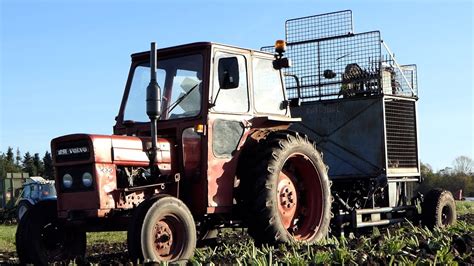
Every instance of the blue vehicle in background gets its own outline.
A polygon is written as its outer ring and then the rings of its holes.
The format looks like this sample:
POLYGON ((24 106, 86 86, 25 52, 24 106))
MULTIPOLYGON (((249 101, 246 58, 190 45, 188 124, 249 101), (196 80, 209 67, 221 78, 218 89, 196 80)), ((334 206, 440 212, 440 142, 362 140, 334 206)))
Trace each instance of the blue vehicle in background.
POLYGON ((39 176, 32 176, 23 184, 23 188, 17 203, 17 218, 19 222, 24 215, 32 206, 41 201, 50 200, 56 200, 57 198, 54 182, 53 180, 47 180, 39 176))

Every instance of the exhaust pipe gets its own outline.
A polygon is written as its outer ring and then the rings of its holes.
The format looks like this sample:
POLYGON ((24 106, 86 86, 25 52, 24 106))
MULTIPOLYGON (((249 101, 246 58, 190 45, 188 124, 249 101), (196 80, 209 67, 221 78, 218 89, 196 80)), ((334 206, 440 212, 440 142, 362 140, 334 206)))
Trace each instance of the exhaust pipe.
POLYGON ((150 152, 149 150, 150 169, 152 176, 156 176, 155 175, 158 169, 155 165, 156 158, 157 154, 157 129, 156 127, 157 121, 161 114, 161 90, 157 82, 156 77, 156 64, 157 60, 156 53, 156 43, 152 41, 150 52, 150 82, 147 88, 146 97, 146 111, 151 123, 151 130, 152 146, 150 152))

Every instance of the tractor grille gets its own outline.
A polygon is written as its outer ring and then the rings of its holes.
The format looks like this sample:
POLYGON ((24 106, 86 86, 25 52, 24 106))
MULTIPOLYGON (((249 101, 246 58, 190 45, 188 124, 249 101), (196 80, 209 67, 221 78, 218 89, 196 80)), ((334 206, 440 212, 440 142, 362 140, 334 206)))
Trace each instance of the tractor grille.
POLYGON ((397 100, 391 100, 385 102, 386 124, 387 151, 388 159, 388 168, 413 168, 418 166, 417 139, 415 107, 415 101, 397 100))

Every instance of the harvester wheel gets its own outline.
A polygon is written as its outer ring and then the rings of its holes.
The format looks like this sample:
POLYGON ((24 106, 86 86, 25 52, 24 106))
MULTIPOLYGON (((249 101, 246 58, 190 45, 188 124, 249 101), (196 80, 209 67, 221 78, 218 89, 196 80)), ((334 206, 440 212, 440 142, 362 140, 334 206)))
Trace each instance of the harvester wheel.
POLYGON ((153 261, 154 262, 160 262, 165 261, 170 262, 185 261, 192 257, 196 244, 196 226, 192 214, 183 202, 175 197, 168 196, 160 198, 154 202, 148 210, 144 218, 141 233, 141 247, 143 256, 145 262, 153 261))
POLYGON ((24 215, 33 205, 29 202, 25 200, 21 200, 23 201, 20 201, 17 207, 17 218, 19 222, 24 215))
POLYGON ((259 162, 250 171, 250 175, 246 177, 247 183, 252 177, 256 178, 253 186, 246 185, 246 187, 253 187, 249 206, 253 215, 248 219, 249 233, 258 243, 265 243, 274 244, 286 242, 297 242, 314 243, 327 235, 331 216, 330 211, 331 207, 329 182, 326 168, 319 153, 312 142, 297 133, 288 133, 280 132, 271 134, 266 140, 260 143, 260 147, 255 155, 259 162))
POLYGON ((441 189, 432 189, 426 195, 422 204, 422 224, 430 228, 439 227, 445 227, 453 224, 457 221, 455 202, 451 192, 441 189))
POLYGON ((62 262, 84 258, 86 247, 86 233, 70 228, 65 228, 57 218, 56 205, 56 201, 44 201, 36 204, 23 216, 19 223, 16 234, 16 246, 19 259, 21 264, 48 265, 48 262, 60 261, 62 262))

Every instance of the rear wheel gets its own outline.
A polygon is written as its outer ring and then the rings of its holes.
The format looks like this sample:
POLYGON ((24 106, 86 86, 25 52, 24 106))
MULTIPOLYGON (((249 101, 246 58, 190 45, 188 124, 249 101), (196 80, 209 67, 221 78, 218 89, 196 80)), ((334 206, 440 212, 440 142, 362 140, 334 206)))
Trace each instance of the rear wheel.
POLYGON ((441 227, 445 227, 453 224, 457 221, 455 203, 454 199, 450 191, 439 189, 433 189, 427 193, 424 199, 422 206, 422 219, 423 225, 430 227, 428 228, 441 227))
POLYGON ((59 261, 67 261, 84 258, 86 246, 86 233, 72 228, 67 228, 57 219, 56 206, 56 201, 45 201, 35 204, 22 218, 18 226, 16 234, 16 246, 19 259, 22 264, 46 265, 50 262, 59 261))
POLYGON ((265 140, 254 156, 258 161, 250 171, 244 182, 251 182, 252 177, 256 178, 253 186, 243 185, 248 188, 253 187, 248 207, 252 210, 252 215, 248 217, 249 234, 259 243, 303 242, 312 243, 321 239, 327 235, 329 227, 331 209, 329 182, 326 168, 319 153, 311 142, 305 137, 295 134, 276 133, 265 140))
POLYGON ((159 199, 154 202, 148 210, 144 218, 141 233, 141 248, 144 260, 145 261, 161 262, 166 261, 170 262, 183 261, 187 260, 192 257, 196 244, 196 228, 193 217, 189 210, 183 202, 175 197, 168 196, 159 199))

